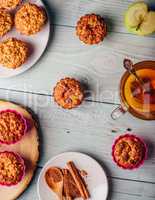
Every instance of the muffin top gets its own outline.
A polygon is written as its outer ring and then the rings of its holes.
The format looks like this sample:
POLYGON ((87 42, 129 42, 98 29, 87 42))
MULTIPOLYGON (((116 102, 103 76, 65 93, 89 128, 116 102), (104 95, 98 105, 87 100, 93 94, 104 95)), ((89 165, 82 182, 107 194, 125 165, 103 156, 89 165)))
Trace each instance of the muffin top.
POLYGON ((20 4, 21 0, 0 0, 0 8, 10 9, 14 9, 20 4))
POLYGON ((15 16, 15 25, 17 30, 21 33, 27 35, 32 35, 40 31, 44 24, 45 24, 46 20, 46 15, 44 10, 40 7, 34 4, 29 3, 25 3, 17 12, 15 16))
POLYGON ((23 176, 25 171, 25 167, 23 159, 18 155, 12 152, 0 152, 0 185, 4 185, 9 186, 18 184, 21 180, 23 176))
POLYGON ((141 140, 138 138, 134 136, 130 136, 126 135, 119 138, 116 142, 114 147, 114 151, 113 153, 115 161, 117 162, 119 166, 121 166, 125 168, 133 168, 136 166, 144 159, 145 155, 145 147, 141 140))
POLYGON ((5 111, 0 111, 0 142, 2 143, 11 144, 16 142, 20 140, 23 135, 25 134, 26 130, 26 123, 24 118, 18 113, 14 111, 10 110, 3 110, 5 111))
POLYGON ((0 37, 4 36, 6 33, 10 31, 13 25, 13 19, 10 13, 3 9, 0 9, 0 37))
POLYGON ((24 42, 15 38, 10 38, 0 43, 0 64, 1 64, 5 67, 14 69, 19 67, 25 62, 28 57, 28 47, 27 43, 24 42))
POLYGON ((85 43, 86 44, 92 45, 93 44, 97 44, 103 40, 107 33, 107 28, 106 24, 101 16, 94 14, 88 14, 86 15, 81 17, 79 21, 77 22, 76 31, 77 36, 79 36, 79 39, 85 43))
POLYGON ((76 80, 72 78, 67 78, 69 77, 62 79, 57 83, 55 88, 54 89, 54 93, 53 93, 55 101, 56 101, 58 105, 59 105, 63 108, 67 109, 71 109, 75 107, 76 107, 82 103, 84 96, 84 95, 79 82, 76 80))

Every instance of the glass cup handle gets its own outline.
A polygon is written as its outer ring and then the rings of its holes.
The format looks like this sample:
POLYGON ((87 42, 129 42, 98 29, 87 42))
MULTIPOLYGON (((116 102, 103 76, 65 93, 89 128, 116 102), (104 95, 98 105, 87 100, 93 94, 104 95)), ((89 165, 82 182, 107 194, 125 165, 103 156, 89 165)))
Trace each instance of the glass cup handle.
POLYGON ((111 116, 112 119, 115 120, 119 118, 124 114, 126 113, 128 109, 124 107, 123 108, 121 104, 120 106, 119 106, 115 109, 112 111, 111 116))

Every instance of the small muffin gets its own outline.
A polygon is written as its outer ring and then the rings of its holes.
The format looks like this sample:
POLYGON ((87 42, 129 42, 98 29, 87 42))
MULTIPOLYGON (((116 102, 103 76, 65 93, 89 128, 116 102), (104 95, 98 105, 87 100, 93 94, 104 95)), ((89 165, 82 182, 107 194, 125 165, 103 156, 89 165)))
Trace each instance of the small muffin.
POLYGON ((4 36, 6 33, 10 31, 13 25, 13 19, 11 14, 5 10, 4 9, 0 9, 0 37, 4 36))
POLYGON ((14 9, 20 4, 21 0, 0 0, 0 8, 9 9, 14 9))
POLYGON ((17 30, 21 33, 27 35, 31 35, 35 34, 41 30, 46 21, 46 14, 44 10, 40 7, 37 6, 37 5, 29 3, 25 3, 17 12, 15 16, 15 25, 17 30))
POLYGON ((114 161, 116 162, 118 166, 123 168, 126 169, 132 169, 137 168, 141 165, 142 165, 146 157, 147 151, 146 145, 145 144, 141 139, 134 135, 131 135, 128 134, 121 136, 117 139, 116 140, 114 145, 113 146, 113 151, 112 153, 114 161))
POLYGON ((9 186, 17 185, 22 179, 25 173, 25 166, 24 161, 19 155, 12 152, 4 151, 6 152, 0 152, 0 185, 9 186))
POLYGON ((82 103, 84 96, 84 94, 81 88, 80 83, 76 80, 72 78, 67 78, 69 77, 62 79, 56 84, 56 85, 54 89, 54 93, 53 94, 55 102, 63 108, 67 109, 71 109, 76 107, 82 103))
POLYGON ((20 67, 27 59, 29 54, 28 45, 28 44, 22 41, 15 38, 10 38, 0 43, 0 64, 1 64, 5 67, 14 69, 20 67))
POLYGON ((19 113, 13 110, 2 110, 4 111, 0 111, 0 143, 8 144, 12 144, 18 142, 23 136, 25 134, 27 130, 27 126, 26 121, 23 116, 19 113))
POLYGON ((88 14, 86 15, 81 17, 79 21, 77 23, 76 29, 76 33, 80 40, 87 44, 91 45, 101 43, 99 42, 103 41, 103 40, 107 33, 107 28, 106 24, 101 16, 94 14, 88 14))

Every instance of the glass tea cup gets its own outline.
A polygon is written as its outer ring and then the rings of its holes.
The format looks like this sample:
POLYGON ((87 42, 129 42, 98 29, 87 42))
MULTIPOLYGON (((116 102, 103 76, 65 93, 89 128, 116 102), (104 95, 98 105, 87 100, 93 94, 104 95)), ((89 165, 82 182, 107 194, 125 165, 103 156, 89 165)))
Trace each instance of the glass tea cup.
POLYGON ((111 114, 112 119, 116 119, 127 112, 138 118, 145 120, 155 120, 155 61, 143 61, 138 63, 137 63, 133 66, 136 73, 142 80, 143 81, 143 85, 142 85, 136 80, 135 76, 126 71, 123 75, 120 82, 119 93, 120 97, 121 105, 114 110, 111 114), (144 88, 148 88, 145 91, 144 88))

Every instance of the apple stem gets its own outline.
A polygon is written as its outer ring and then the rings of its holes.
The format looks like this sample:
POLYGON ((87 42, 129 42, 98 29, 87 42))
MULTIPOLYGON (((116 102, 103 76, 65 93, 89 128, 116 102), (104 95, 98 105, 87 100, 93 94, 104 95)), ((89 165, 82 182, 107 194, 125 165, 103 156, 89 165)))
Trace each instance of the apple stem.
POLYGON ((145 20, 142 20, 139 24, 136 29, 137 32, 143 22, 145 20))

